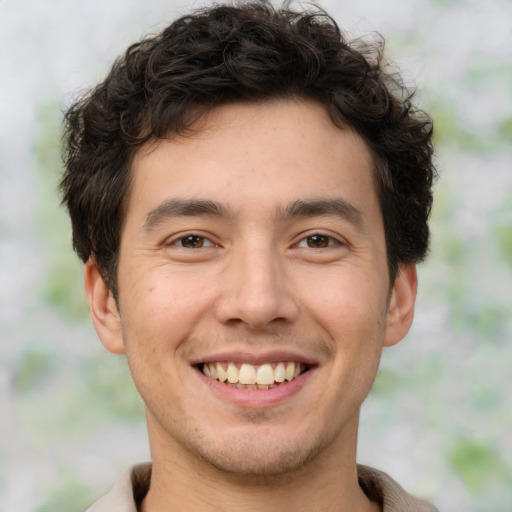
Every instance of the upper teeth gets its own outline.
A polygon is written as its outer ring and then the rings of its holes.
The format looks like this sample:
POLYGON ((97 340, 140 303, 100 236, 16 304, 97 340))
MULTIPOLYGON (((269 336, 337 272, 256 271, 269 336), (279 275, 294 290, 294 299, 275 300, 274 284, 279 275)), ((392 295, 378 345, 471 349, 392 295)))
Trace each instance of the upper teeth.
POLYGON ((207 377, 232 384, 255 385, 260 385, 269 386, 286 381, 290 381, 299 376, 304 371, 304 365, 292 362, 280 362, 274 365, 267 363, 257 366, 246 363, 238 365, 233 362, 226 363, 216 362, 214 363, 205 363, 203 366, 203 372, 207 377))

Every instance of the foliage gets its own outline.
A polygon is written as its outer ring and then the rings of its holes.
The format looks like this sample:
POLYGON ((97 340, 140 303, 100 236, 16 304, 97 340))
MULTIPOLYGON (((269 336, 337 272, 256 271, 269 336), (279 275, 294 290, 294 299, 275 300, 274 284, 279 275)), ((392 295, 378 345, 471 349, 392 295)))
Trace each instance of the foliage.
POLYGON ((34 512, 56 512, 60 511, 73 512, 80 512, 87 509, 97 497, 89 486, 83 484, 75 474, 67 468, 67 470, 62 472, 62 479, 53 487, 48 490, 44 498, 34 512))
MULTIPOLYGON (((503 257, 505 262, 512 268, 512 189, 500 208, 499 207, 496 213, 497 220, 496 218, 494 225, 494 231, 499 249, 502 257, 503 257)), ((511 141, 512 139, 512 133, 511 135, 511 141)))
POLYGON ((510 471, 495 449, 490 443, 466 438, 458 438, 455 442, 449 454, 449 460, 453 467, 460 475, 466 487, 473 495, 477 496, 483 492, 487 483, 498 480, 502 480, 505 475, 510 475, 510 471))
POLYGON ((34 347, 29 347, 23 354, 16 366, 13 372, 13 386, 21 393, 25 393, 31 390, 37 389, 55 370, 56 366, 56 359, 55 355, 49 348, 45 347, 36 346, 34 347))
POLYGON ((59 114, 61 110, 60 104, 56 99, 49 96, 42 101, 37 117, 36 128, 36 137, 34 145, 34 156, 38 179, 38 206, 39 214, 35 226, 46 254, 45 260, 48 264, 43 289, 43 297, 58 309, 62 311, 65 317, 79 319, 88 317, 88 310, 82 288, 79 284, 81 280, 81 266, 76 256, 69 250, 71 245, 70 227, 64 211, 59 206, 60 201, 57 191, 59 176, 62 168, 60 149, 61 118, 59 114))
POLYGON ((80 370, 81 380, 84 384, 84 389, 101 410, 101 415, 107 415, 114 421, 125 421, 139 423, 143 420, 144 413, 141 400, 137 393, 124 358, 114 356, 108 357, 104 352, 85 359, 80 363, 80 370))

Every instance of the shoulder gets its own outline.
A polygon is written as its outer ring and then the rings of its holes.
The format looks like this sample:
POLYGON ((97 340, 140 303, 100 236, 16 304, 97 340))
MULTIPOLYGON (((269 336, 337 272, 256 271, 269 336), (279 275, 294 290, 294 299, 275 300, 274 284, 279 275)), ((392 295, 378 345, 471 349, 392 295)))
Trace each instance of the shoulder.
POLYGON ((88 512, 111 512, 114 510, 117 512, 137 512, 137 506, 143 498, 148 490, 151 476, 151 463, 145 463, 132 466, 123 472, 111 490, 85 511, 88 512))
POLYGON ((358 465, 358 474, 360 486, 370 499, 380 503, 383 507, 383 512, 401 512, 405 510, 409 512, 439 512, 432 504, 414 497, 408 493, 395 481, 388 474, 366 466, 358 465))

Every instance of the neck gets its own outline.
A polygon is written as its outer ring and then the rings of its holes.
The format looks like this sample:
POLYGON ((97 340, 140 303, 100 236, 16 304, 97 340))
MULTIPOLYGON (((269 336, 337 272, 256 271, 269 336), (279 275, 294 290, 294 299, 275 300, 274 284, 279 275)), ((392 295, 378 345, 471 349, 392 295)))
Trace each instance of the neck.
POLYGON ((225 512, 236 510, 247 512, 281 512, 285 510, 303 511, 378 512, 382 508, 365 496, 358 483, 355 448, 357 441, 357 420, 352 435, 352 442, 348 443, 337 439, 324 452, 320 453, 296 470, 277 475, 247 475, 231 474, 213 467, 201 459, 193 457, 178 445, 163 446, 159 443, 152 443, 153 468, 150 489, 141 507, 141 512, 173 511, 184 510, 188 512, 225 512))

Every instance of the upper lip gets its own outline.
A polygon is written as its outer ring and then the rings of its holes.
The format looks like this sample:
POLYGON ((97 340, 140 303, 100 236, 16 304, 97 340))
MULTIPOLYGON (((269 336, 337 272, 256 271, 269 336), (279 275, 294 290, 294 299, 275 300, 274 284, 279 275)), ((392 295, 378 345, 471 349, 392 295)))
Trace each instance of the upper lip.
POLYGON ((203 363, 225 362, 246 363, 257 366, 267 363, 290 362, 296 362, 306 364, 310 366, 318 364, 318 360, 310 355, 306 355, 297 351, 284 349, 280 350, 271 350, 256 352, 257 351, 231 350, 223 350, 190 360, 192 365, 197 365, 203 363))

